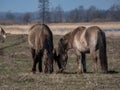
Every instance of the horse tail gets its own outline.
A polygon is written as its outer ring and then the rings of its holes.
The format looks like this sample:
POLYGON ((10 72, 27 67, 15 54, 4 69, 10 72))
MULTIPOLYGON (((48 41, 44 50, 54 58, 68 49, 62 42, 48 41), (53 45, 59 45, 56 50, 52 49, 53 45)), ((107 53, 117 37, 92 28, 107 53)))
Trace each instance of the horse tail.
POLYGON ((59 60, 58 53, 56 50, 56 48, 53 49, 53 54, 55 63, 57 63, 59 69, 63 68, 62 67, 61 64, 59 60))
POLYGON ((98 42, 99 46, 98 44, 99 48, 99 55, 101 68, 103 72, 107 73, 108 69, 107 55, 106 50, 106 37, 104 32, 102 31, 100 31, 99 36, 99 42, 98 40, 99 44, 98 42))

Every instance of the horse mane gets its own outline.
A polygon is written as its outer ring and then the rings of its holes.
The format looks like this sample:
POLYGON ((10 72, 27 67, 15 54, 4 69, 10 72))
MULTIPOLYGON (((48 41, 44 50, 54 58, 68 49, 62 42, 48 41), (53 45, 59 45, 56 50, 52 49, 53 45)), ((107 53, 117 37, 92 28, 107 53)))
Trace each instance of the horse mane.
POLYGON ((82 26, 80 26, 78 27, 72 31, 66 34, 64 37, 64 38, 68 39, 66 38, 70 38, 70 39, 74 37, 74 36, 78 31, 82 31, 86 29, 86 27, 82 26))
POLYGON ((86 29, 86 27, 82 26, 80 26, 78 27, 71 32, 72 36, 74 36, 77 32, 82 31, 86 29))

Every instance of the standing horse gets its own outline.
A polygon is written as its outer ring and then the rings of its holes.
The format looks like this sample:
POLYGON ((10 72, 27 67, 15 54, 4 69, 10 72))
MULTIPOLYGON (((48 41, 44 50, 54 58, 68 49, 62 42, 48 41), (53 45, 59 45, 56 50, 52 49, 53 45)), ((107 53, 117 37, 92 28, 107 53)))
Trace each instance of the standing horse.
POLYGON ((6 38, 6 34, 5 30, 1 27, 0 28, 0 38, 2 41, 3 43, 6 38))
POLYGON ((79 27, 63 36, 59 41, 58 46, 58 50, 56 55, 56 59, 58 63, 59 68, 62 72, 66 66, 67 60, 67 52, 69 49, 73 49, 74 50, 77 57, 78 73, 86 72, 86 63, 85 56, 86 58, 85 54, 89 52, 92 57, 94 62, 94 71, 97 72, 97 59, 99 59, 100 60, 101 68, 103 72, 107 72, 108 70, 108 66, 106 52, 106 38, 105 34, 100 28, 96 26, 93 26, 86 29, 85 27, 79 27), (97 52, 99 51, 99 56, 97 56, 97 52))
POLYGON ((33 25, 30 29, 28 33, 28 41, 31 48, 32 57, 33 59, 33 63, 32 72, 35 73, 36 71, 36 64, 39 63, 38 68, 40 73, 41 71, 42 73, 42 60, 44 55, 45 59, 44 57, 45 61, 44 63, 45 67, 44 72, 47 73, 52 73, 53 71, 53 37, 52 33, 50 29, 47 25, 43 24, 35 24, 37 25, 33 25))

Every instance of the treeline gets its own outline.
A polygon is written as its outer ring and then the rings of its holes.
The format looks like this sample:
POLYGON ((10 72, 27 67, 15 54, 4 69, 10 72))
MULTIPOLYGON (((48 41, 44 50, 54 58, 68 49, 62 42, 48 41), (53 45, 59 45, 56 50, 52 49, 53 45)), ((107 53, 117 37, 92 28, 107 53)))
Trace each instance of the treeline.
POLYGON ((63 11, 63 9, 59 6, 57 7, 51 12, 52 22, 93 22, 93 21, 95 22, 100 21, 98 22, 107 21, 120 21, 120 5, 115 5, 111 6, 108 10, 104 10, 98 9, 94 6, 89 7, 88 9, 84 9, 84 8, 83 6, 79 6, 79 7, 67 12, 63 11))
MULTIPOLYGON (((64 10, 60 5, 54 8, 49 9, 49 11, 47 11, 45 22, 50 23, 61 23, 68 22, 66 23, 85 22, 95 22, 112 21, 120 21, 120 5, 115 5, 111 6, 108 10, 104 10, 98 9, 94 6, 89 7, 88 9, 84 9, 84 7, 83 6, 79 6, 79 7, 74 9, 70 11, 64 11, 64 10)), ((15 23, 20 24, 24 24, 38 22, 42 22, 42 17, 40 15, 39 10, 38 12, 34 12, 20 13, 14 13, 10 12, 0 13, 0 24, 6 24, 6 23, 10 24, 15 23)))

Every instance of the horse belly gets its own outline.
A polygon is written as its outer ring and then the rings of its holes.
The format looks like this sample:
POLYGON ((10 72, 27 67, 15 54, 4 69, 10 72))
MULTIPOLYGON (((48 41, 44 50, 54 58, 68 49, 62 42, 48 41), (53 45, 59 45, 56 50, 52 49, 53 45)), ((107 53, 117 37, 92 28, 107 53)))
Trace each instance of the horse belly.
POLYGON ((81 52, 89 52, 89 46, 88 46, 86 41, 82 40, 78 41, 79 40, 74 40, 74 48, 80 51, 81 52))
POLYGON ((89 51, 89 47, 87 46, 81 45, 81 43, 79 47, 77 47, 80 52, 88 52, 89 51))

